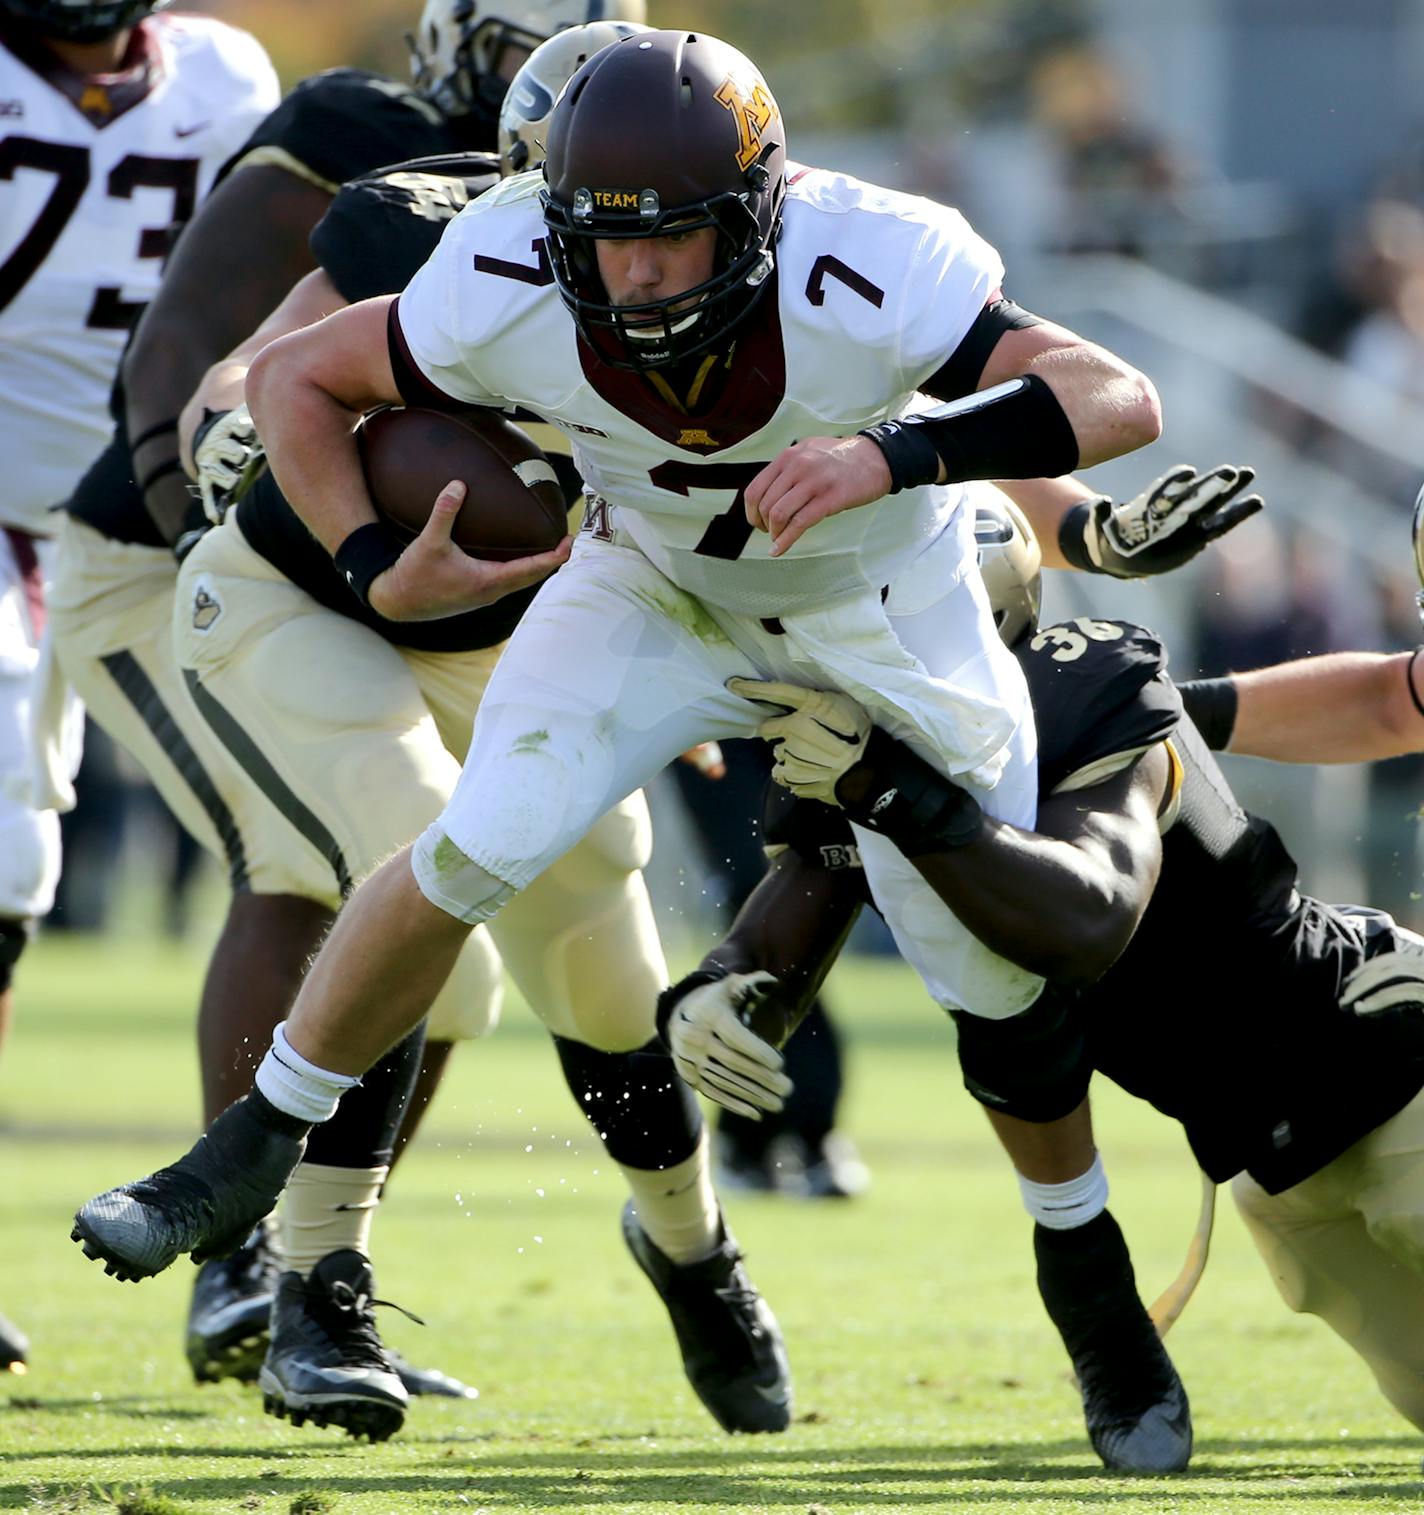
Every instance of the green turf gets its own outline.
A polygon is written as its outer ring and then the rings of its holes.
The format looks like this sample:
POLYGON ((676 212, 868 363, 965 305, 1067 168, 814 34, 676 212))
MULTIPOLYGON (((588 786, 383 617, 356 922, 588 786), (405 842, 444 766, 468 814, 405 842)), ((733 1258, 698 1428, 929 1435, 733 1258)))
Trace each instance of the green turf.
MULTIPOLYGON (((50 939, 23 962, 21 1016, 0 1076, 4 1179, 0 1194, 0 1304, 33 1338, 32 1373, 0 1384, 0 1510, 168 1512, 669 1512, 1123 1512, 1402 1510, 1420 1506, 1419 1439, 1382 1401, 1363 1367, 1317 1323, 1284 1310, 1227 1201, 1207 1278, 1171 1342, 1193 1396, 1199 1448, 1190 1473, 1165 1481, 1106 1476, 1087 1446, 1066 1364, 1033 1291, 1028 1229, 1011 1176, 958 1082, 948 1028, 899 967, 852 962, 837 972, 833 997, 849 1036, 852 1082, 845 1120, 875 1172, 871 1195, 843 1206, 733 1197, 730 1217, 787 1335, 796 1377, 798 1423, 781 1438, 725 1439, 684 1384, 661 1309, 618 1240, 619 1178, 571 1108, 546 1040, 517 1002, 488 1043, 463 1049, 422 1140, 391 1187, 375 1246, 381 1293, 424 1316, 427 1329, 382 1311, 391 1342, 480 1386, 476 1403, 416 1402, 400 1437, 376 1449, 264 1417, 254 1395, 231 1384, 195 1389, 179 1351, 189 1266, 139 1286, 115 1284, 66 1240, 71 1210, 93 1192, 175 1157, 190 1140, 197 1111, 190 1022, 200 959, 172 948, 50 939)), ((1176 1128, 1104 1090, 1098 1113, 1115 1199, 1149 1297, 1175 1274, 1194 1221, 1196 1182, 1176 1128)))

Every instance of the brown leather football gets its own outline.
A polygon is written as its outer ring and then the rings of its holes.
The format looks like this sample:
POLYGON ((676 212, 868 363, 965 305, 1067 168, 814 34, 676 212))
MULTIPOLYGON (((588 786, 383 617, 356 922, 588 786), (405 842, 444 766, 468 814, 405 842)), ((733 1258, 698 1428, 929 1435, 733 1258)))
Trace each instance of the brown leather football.
POLYGON ((361 420, 356 435, 367 485, 376 507, 404 537, 413 537, 425 526, 440 491, 452 480, 462 480, 469 491, 455 522, 451 538, 470 555, 487 560, 506 561, 553 549, 568 532, 564 493, 546 456, 523 431, 493 410, 471 410, 457 415, 415 407, 374 411, 361 420))

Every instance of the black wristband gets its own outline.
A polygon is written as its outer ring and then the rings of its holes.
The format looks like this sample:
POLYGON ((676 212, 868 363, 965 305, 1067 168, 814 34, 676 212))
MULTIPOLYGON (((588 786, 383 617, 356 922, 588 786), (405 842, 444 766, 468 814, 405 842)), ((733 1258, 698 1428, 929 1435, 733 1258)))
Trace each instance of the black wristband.
POLYGON ((934 482, 942 462, 949 483, 996 479, 1053 478, 1071 473, 1079 464, 1080 451, 1073 427, 1051 387, 1036 375, 1028 375, 952 401, 936 410, 883 423, 862 431, 880 446, 891 468, 893 493, 898 472, 901 488, 934 482), (931 472, 929 461, 932 452, 938 460, 931 472))
POLYGON ((129 445, 130 454, 134 453, 145 444, 157 438, 177 431, 179 423, 177 418, 156 422, 148 427, 136 437, 131 439, 129 445))
POLYGON ((403 545, 387 525, 378 520, 359 527, 347 536, 333 556, 333 562, 349 587, 364 606, 370 607, 369 592, 374 580, 397 561, 403 550, 403 545))
POLYGON ((1061 520, 1058 531, 1058 546, 1063 557, 1076 570, 1091 573, 1106 573, 1104 569, 1094 562, 1087 548, 1087 532, 1094 513, 1104 502, 1111 504, 1107 496, 1099 496, 1078 503, 1070 508, 1061 520))
POLYGON ((657 1035, 664 1048, 669 1048, 666 1033, 667 1025, 676 1006, 688 993, 701 986, 719 981, 729 976, 729 969, 714 966, 693 971, 673 985, 661 991, 656 1004, 655 1024, 657 1035))
POLYGON ((859 434, 872 440, 884 455, 891 477, 890 494, 937 482, 942 460, 933 442, 921 427, 892 420, 863 429, 859 434))
POLYGON ((946 778, 906 746, 879 728, 874 728, 861 759, 837 784, 837 796, 851 821, 889 838, 908 858, 947 850, 973 842, 983 828, 983 811, 970 792, 946 778), (853 774, 866 788, 862 798, 849 802, 841 791, 853 774))
POLYGON ((1238 690, 1234 679, 1229 675, 1224 677, 1184 681, 1177 684, 1185 711, 1211 751, 1225 751, 1229 745, 1238 711, 1238 690))

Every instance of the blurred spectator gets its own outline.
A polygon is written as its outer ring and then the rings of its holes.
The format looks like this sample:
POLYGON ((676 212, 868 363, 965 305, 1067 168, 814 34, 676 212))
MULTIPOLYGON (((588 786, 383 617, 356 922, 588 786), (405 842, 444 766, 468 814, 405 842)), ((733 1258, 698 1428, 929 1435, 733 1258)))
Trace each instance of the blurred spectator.
POLYGON ((1307 589, 1292 582, 1291 559, 1276 529, 1261 517, 1234 533, 1203 559, 1205 574, 1194 637, 1198 672, 1206 677, 1244 671, 1333 648, 1328 611, 1318 583, 1307 589))
POLYGON ((1424 403, 1424 207, 1399 200, 1377 200, 1369 206, 1360 229, 1346 253, 1345 279, 1365 313, 1345 340, 1341 356, 1348 365, 1407 398, 1424 403))
POLYGON ((1111 62, 1101 53, 1086 47, 1067 47, 1047 55, 1034 69, 1030 83, 1031 114, 1039 129, 1047 135, 1058 162, 1061 203, 1053 241, 1056 251, 1142 255, 1165 223, 1182 223, 1187 218, 1180 195, 1190 176, 1173 148, 1132 110, 1124 84, 1111 62))

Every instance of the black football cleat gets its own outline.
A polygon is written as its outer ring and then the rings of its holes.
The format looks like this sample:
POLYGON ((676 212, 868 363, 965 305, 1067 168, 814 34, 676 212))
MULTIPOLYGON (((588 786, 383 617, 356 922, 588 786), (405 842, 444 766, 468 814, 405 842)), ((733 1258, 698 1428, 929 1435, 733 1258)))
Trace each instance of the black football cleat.
POLYGON ((472 1401, 480 1396, 477 1389, 438 1369, 414 1367, 398 1351, 388 1348, 386 1354, 409 1397, 445 1397, 472 1401))
POLYGON ((134 1282, 160 1273, 186 1252, 197 1264, 236 1252, 258 1223, 270 1213, 305 1149, 305 1137, 288 1134, 257 1118, 249 1095, 225 1110, 189 1152, 176 1163, 138 1181, 112 1189, 87 1202, 76 1215, 71 1238, 82 1245, 86 1257, 104 1261, 106 1273, 134 1282))
POLYGON ((632 1200, 622 1211, 622 1230, 627 1246, 665 1304, 678 1342, 686 1376, 701 1401, 725 1431, 750 1433, 782 1431, 790 1424, 792 1399, 789 1365, 779 1326, 742 1267, 742 1255, 723 1225, 721 1242, 711 1258, 692 1264, 678 1266, 657 1248, 638 1223, 632 1200))
POLYGON ((322 1257, 305 1282, 296 1271, 281 1275, 273 1308, 270 1345, 259 1375, 265 1411, 299 1426, 309 1421, 319 1426, 339 1425, 352 1437, 384 1442, 402 1427, 409 1397, 380 1339, 374 1319, 375 1300, 371 1265, 358 1251, 346 1249, 322 1257))
POLYGON ((1125 1241, 1112 1216, 1105 1211, 1086 1226, 1069 1231, 1053 1231, 1036 1224, 1034 1235, 1040 1293, 1069 1353, 1077 1377, 1091 1443, 1107 1468, 1137 1473, 1169 1473, 1186 1469, 1193 1450, 1192 1424, 1187 1393, 1136 1290, 1135 1280, 1125 1241))
POLYGON ((0 1313, 0 1373, 25 1374, 28 1370, 29 1341, 23 1332, 6 1317, 0 1313))
POLYGON ((267 1349, 270 1315, 280 1266, 267 1223, 258 1226, 231 1257, 202 1264, 194 1283, 187 1323, 186 1354, 196 1380, 202 1384, 232 1377, 242 1382, 255 1382, 267 1349))

